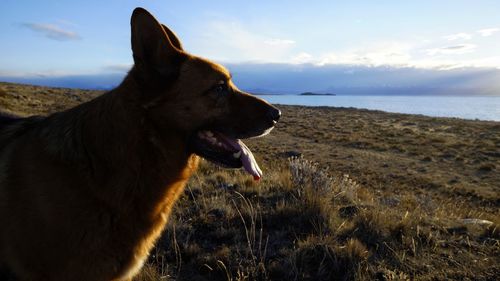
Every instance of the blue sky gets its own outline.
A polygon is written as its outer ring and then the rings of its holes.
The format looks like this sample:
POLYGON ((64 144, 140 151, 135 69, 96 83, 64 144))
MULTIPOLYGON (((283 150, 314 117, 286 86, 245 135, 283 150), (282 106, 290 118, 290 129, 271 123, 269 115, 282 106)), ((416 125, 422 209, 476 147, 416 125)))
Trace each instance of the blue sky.
POLYGON ((477 68, 500 69, 500 16, 500 1, 493 0, 373 1, 237 1, 161 1, 157 0, 143 1, 121 0, 55 1, 1 0, 0 8, 0 76, 11 77, 85 75, 124 73, 132 63, 130 47, 130 14, 135 7, 143 6, 177 33, 188 51, 229 65, 263 65, 274 63, 296 66, 305 65, 317 67, 331 66, 388 67, 396 69, 405 67, 446 71, 461 68, 477 68))

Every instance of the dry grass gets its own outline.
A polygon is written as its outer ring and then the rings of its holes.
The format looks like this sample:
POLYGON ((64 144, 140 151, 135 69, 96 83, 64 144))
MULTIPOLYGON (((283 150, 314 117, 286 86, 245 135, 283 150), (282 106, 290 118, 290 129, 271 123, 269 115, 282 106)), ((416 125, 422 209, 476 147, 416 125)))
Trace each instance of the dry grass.
MULTIPOLYGON (((454 280, 495 280, 500 274, 500 230, 499 209, 500 125, 496 122, 484 122, 386 113, 366 110, 296 107, 282 106, 283 119, 270 136, 248 142, 265 171, 265 176, 258 184, 241 171, 225 170, 204 162, 190 181, 176 207, 165 231, 137 280, 454 280), (287 158, 300 153, 303 157, 287 158)), ((2 111, 24 115, 48 113, 63 109, 96 96, 99 92, 60 89, 0 83, 0 106, 2 111)))
MULTIPOLYGON (((259 185, 247 180, 248 176, 237 171, 225 171, 204 162, 199 172, 190 182, 171 219, 169 226, 150 261, 147 272, 156 267, 163 278, 173 280, 413 280, 439 280, 454 279, 493 280, 499 272, 498 264, 500 247, 497 230, 493 226, 487 227, 463 224, 459 219, 435 216, 440 212, 427 211, 426 203, 410 197, 403 198, 396 207, 377 203, 382 200, 347 176, 333 177, 321 166, 301 158, 292 158, 271 164, 278 169, 266 169, 267 177, 259 185)), ((141 280, 161 280, 156 277, 141 280)))

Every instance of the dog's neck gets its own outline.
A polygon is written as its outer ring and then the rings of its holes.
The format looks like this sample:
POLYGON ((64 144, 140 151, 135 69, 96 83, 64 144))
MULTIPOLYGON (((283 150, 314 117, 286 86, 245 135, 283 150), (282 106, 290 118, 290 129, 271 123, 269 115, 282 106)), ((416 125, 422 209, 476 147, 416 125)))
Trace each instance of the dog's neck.
POLYGON ((93 193, 112 208, 121 208, 125 206, 132 206, 145 214, 158 215, 169 211, 174 201, 183 189, 184 185, 197 166, 197 157, 188 152, 185 136, 178 134, 175 129, 158 131, 148 118, 140 104, 134 100, 133 91, 138 91, 138 86, 128 76, 120 86, 96 99, 68 111, 69 114, 62 113, 54 115, 54 122, 60 122, 62 127, 71 128, 72 133, 76 135, 79 143, 66 145, 75 147, 66 149, 78 155, 78 161, 83 161, 85 173, 87 173, 90 188, 94 188, 93 193), (77 116, 69 120, 70 116, 77 116))

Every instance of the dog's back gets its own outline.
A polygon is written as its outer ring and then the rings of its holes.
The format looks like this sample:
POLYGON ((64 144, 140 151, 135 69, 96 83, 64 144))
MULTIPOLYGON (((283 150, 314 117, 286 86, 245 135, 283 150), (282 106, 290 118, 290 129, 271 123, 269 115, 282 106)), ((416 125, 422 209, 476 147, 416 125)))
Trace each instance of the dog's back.
POLYGON ((3 128, 19 120, 21 119, 16 117, 3 114, 0 113, 0 132, 1 132, 3 128))
POLYGON ((20 118, 0 113, 0 153, 3 147, 4 148, 7 141, 7 140, 11 138, 13 131, 14 130, 9 129, 8 131, 8 127, 9 128, 16 123, 21 121, 23 119, 21 118, 20 118))
POLYGON ((25 118, 18 117, 11 115, 4 114, 0 113, 0 154, 2 149, 6 146, 8 142, 12 140, 17 136, 22 134, 34 126, 37 122, 43 118, 37 116, 25 118))

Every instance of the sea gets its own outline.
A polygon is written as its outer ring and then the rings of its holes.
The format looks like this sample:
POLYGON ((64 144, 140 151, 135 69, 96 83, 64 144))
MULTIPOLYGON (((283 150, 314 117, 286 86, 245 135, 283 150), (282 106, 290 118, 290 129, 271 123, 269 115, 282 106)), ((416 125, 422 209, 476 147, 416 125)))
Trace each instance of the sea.
POLYGON ((380 110, 388 112, 414 114, 418 114, 435 117, 452 117, 464 119, 496 121, 500 121, 500 97, 483 97, 461 96, 353 96, 324 96, 318 95, 312 96, 290 95, 260 95, 260 97, 274 104, 316 106, 323 106, 353 108, 380 110))

